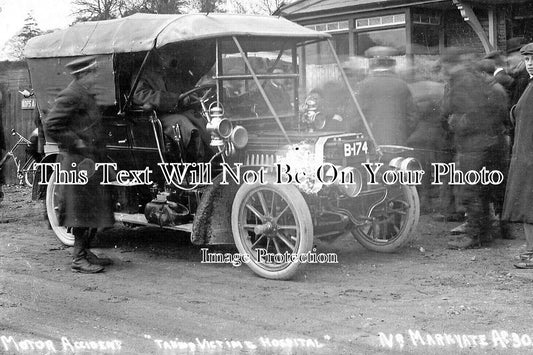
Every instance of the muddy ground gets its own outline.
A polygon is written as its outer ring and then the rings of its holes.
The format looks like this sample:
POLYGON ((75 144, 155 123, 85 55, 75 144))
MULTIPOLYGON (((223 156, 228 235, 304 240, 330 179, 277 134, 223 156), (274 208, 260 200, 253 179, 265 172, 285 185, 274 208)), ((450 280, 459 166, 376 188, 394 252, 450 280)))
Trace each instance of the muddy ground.
POLYGON ((116 263, 104 273, 93 275, 72 274, 70 270, 70 250, 61 245, 43 220, 43 205, 30 200, 30 190, 11 186, 6 189, 6 197, 0 207, 0 354, 102 353, 125 354, 282 354, 467 353, 529 353, 533 351, 532 294, 533 271, 513 269, 513 257, 523 248, 524 240, 519 228, 514 229, 517 240, 499 240, 490 248, 460 251, 446 250, 446 232, 458 223, 433 222, 428 216, 422 216, 416 239, 407 248, 396 254, 379 254, 365 250, 347 235, 331 243, 317 243, 318 251, 338 253, 338 264, 309 264, 291 281, 275 281, 259 278, 245 266, 201 263, 200 248, 190 245, 187 236, 164 232, 155 229, 118 227, 99 236, 94 250, 112 258, 116 263))

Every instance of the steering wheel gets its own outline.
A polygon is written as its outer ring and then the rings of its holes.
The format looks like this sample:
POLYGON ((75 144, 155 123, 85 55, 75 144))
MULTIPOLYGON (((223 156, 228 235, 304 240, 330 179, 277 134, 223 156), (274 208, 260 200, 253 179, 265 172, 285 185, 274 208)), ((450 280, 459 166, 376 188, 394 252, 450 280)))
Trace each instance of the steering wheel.
POLYGON ((184 106, 193 106, 208 101, 212 99, 216 96, 216 84, 204 84, 187 91, 181 94, 178 99, 178 104, 184 106))

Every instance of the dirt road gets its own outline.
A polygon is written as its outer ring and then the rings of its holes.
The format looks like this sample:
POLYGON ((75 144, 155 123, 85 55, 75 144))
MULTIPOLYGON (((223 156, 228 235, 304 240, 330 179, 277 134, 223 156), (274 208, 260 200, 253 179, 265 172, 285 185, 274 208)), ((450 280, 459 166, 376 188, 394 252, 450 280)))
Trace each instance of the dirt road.
POLYGON ((191 246, 186 236, 144 228, 130 229, 119 227, 99 235, 94 250, 113 258, 116 263, 102 274, 84 275, 70 273, 70 250, 61 246, 43 220, 42 204, 30 201, 30 190, 8 187, 0 208, 0 353, 11 354, 108 354, 290 354, 459 353, 531 353, 533 349, 533 328, 531 321, 533 271, 513 270, 512 258, 524 244, 523 235, 516 231, 519 240, 499 241, 491 248, 453 252, 445 248, 445 232, 457 224, 432 222, 426 215, 422 217, 417 240, 400 253, 385 255, 366 251, 347 235, 330 244, 317 244, 318 251, 338 253, 338 264, 308 264, 292 281, 278 282, 259 278, 245 266, 201 263, 200 248, 191 246))

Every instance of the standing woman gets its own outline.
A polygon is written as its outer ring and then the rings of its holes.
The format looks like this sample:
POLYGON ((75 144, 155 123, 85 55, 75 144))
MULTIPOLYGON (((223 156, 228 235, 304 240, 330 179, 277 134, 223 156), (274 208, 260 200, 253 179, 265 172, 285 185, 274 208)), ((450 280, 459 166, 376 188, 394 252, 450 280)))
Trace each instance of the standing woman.
POLYGON ((512 153, 509 175, 507 183, 503 214, 503 219, 513 222, 523 222, 526 241, 527 251, 520 255, 521 262, 514 266, 518 268, 533 268, 533 210, 532 206, 533 194, 533 146, 533 43, 529 43, 521 48, 520 53, 522 54, 526 69, 530 77, 529 83, 516 105, 511 110, 511 117, 515 122, 515 138, 512 153))
POLYGON ((61 171, 86 170, 88 177, 87 181, 77 181, 81 184, 58 185, 60 196, 60 210, 58 214, 60 226, 71 227, 74 238, 73 259, 71 268, 73 272, 90 273, 96 273, 102 271, 105 265, 111 264, 111 259, 99 258, 89 251, 89 244, 99 228, 111 227, 114 223, 111 195, 108 186, 101 185, 100 181, 94 171, 94 163, 106 162, 106 145, 103 132, 102 117, 91 90, 94 86, 97 76, 97 62, 95 57, 85 57, 70 62, 66 65, 74 79, 67 88, 60 92, 44 122, 44 128, 47 134, 51 139, 59 144, 61 163, 61 171))

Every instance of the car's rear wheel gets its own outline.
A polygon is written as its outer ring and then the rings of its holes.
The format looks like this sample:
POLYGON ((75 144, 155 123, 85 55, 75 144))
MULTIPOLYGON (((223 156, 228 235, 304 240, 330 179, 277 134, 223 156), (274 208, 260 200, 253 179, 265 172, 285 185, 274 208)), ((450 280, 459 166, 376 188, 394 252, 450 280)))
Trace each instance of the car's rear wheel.
POLYGON ((55 171, 51 176, 47 187, 46 196, 46 207, 47 215, 50 225, 56 236, 64 245, 70 246, 74 246, 74 235, 70 231, 70 229, 59 225, 59 199, 58 186, 55 182, 55 171))
POLYGON ((232 208, 232 217, 231 217, 233 236, 240 254, 249 256, 248 266, 258 275, 269 279, 289 279, 295 274, 301 263, 300 255, 310 252, 313 244, 313 226, 310 212, 306 202, 298 189, 292 185, 276 185, 272 184, 260 185, 249 185, 245 184, 240 187, 235 196, 232 208), (290 260, 280 256, 293 256, 290 260))
POLYGON ((387 187, 387 193, 383 201, 374 207, 370 214, 368 222, 361 225, 354 226, 351 230, 352 234, 358 242, 368 249, 379 252, 393 252, 404 246, 415 237, 414 233, 418 223, 420 212, 420 207, 417 189, 413 186, 398 184, 387 187))
POLYGON ((30 159, 26 164, 27 170, 24 171, 24 181, 27 187, 33 187, 34 182, 36 173, 36 169, 34 168, 34 164, 36 163, 35 159, 31 158, 30 159))

